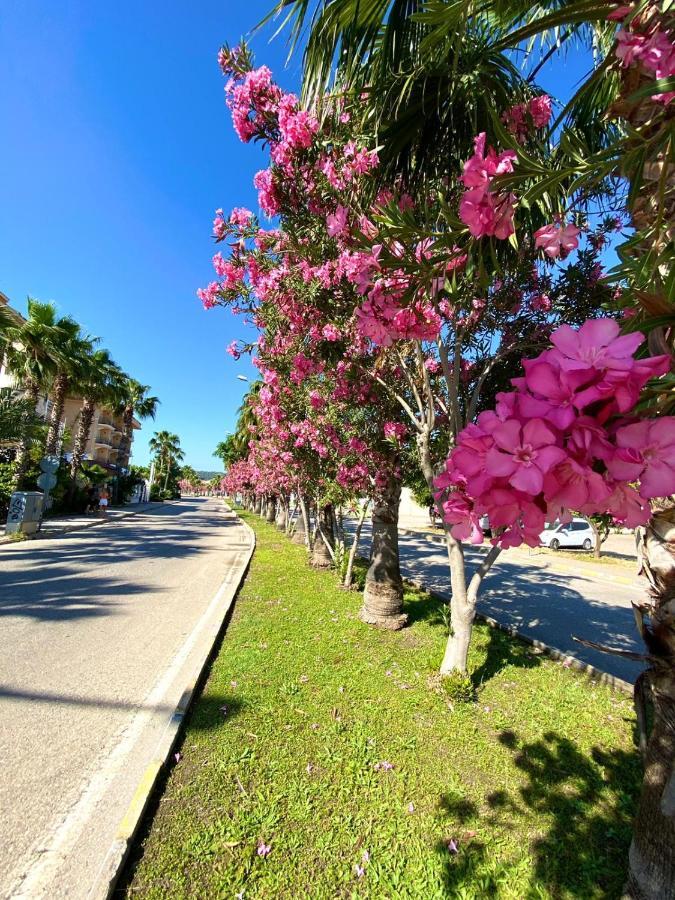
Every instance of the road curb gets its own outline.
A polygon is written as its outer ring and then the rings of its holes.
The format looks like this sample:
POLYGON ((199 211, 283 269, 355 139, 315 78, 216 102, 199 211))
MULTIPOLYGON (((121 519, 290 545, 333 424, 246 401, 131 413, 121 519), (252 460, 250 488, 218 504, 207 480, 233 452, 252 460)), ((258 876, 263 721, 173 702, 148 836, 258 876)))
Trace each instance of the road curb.
MULTIPOLYGON (((629 577, 603 571, 599 572, 590 568, 587 563, 581 563, 581 567, 575 567, 573 563, 568 566, 561 562, 547 557, 542 557, 552 572, 558 572, 564 574, 572 573, 576 575, 599 575, 607 582, 626 586, 639 588, 640 584, 636 576, 629 577)), ((400 527, 399 533, 409 536, 423 538, 428 542, 441 546, 445 546, 445 541, 442 535, 431 534, 400 527)), ((531 558, 517 551, 510 551, 517 559, 527 560, 531 558)), ((535 563, 536 567, 543 568, 535 563)), ((503 556, 499 558, 503 562, 503 556)))
MULTIPOLYGON (((196 695, 199 691, 219 638, 226 628, 228 617, 240 588, 247 574, 256 544, 255 532, 228 506, 228 511, 236 517, 249 537, 249 548, 245 551, 246 559, 237 577, 228 585, 223 598, 222 616, 218 616, 218 621, 207 633, 210 639, 208 643, 209 648, 191 680, 185 687, 178 703, 169 718, 155 750, 152 760, 145 769, 130 803, 118 826, 115 839, 108 851, 97 876, 87 896, 88 900, 108 900, 113 894, 130 852, 160 775, 164 771, 180 733, 186 716, 196 695)), ((220 589, 228 583, 226 577, 220 589)))
MULTIPOLYGON (((633 697, 634 688, 632 684, 599 669, 594 666, 541 641, 533 638, 521 632, 513 626, 505 625, 493 618, 477 611, 475 615, 476 619, 486 624, 494 630, 498 630, 535 648, 551 659, 562 663, 563 667, 572 669, 584 675, 589 679, 633 697)), ((428 588, 420 579, 403 578, 406 582, 438 598, 440 602, 447 604, 447 600, 428 588)))

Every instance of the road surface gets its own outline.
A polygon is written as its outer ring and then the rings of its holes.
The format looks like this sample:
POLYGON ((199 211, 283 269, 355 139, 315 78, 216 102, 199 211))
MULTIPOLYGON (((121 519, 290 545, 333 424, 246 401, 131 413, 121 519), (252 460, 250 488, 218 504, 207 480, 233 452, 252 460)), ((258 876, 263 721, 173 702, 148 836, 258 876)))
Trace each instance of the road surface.
MULTIPOLYGON (((484 581, 478 610, 504 624, 627 681, 633 682, 643 667, 640 663, 586 648, 571 639, 573 635, 625 650, 643 652, 637 633, 630 600, 645 589, 628 567, 605 564, 590 564, 546 555, 528 556, 526 550, 503 552, 484 581)), ((402 575, 423 582, 425 586, 444 597, 449 597, 449 573, 445 546, 428 541, 422 533, 411 535, 399 533, 402 575)), ((469 547, 466 552, 469 573, 475 568, 486 550, 469 547)), ((367 557, 370 543, 370 528, 364 525, 360 552, 367 557)))
POLYGON ((105 855, 179 698, 211 647, 213 627, 223 618, 223 585, 238 579, 248 557, 249 537, 243 526, 216 499, 197 499, 164 506, 120 521, 50 539, 0 547, 0 641, 0 803, 3 831, 0 853, 0 897, 85 898, 100 874, 105 855))

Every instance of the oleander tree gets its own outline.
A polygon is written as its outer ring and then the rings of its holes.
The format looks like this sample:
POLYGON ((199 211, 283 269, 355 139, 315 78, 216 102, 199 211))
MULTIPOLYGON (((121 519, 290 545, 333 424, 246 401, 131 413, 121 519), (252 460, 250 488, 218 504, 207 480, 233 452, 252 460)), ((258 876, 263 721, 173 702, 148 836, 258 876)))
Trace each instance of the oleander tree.
MULTIPOLYGON (((309 11, 314 15, 306 59, 307 93, 316 95, 332 77, 334 61, 343 87, 369 88, 364 98, 389 147, 389 159, 396 171, 402 146, 413 160, 425 125, 413 116, 415 89, 435 84, 439 60, 454 61, 446 70, 462 83, 461 53, 475 31, 483 35, 492 51, 522 51, 531 74, 572 42, 593 40, 596 64, 557 120, 554 156, 544 165, 523 147, 512 144, 528 114, 522 108, 503 121, 497 108, 484 128, 488 144, 501 149, 492 167, 478 146, 458 214, 477 239, 509 237, 511 210, 519 225, 534 202, 549 207, 551 216, 536 238, 545 253, 556 257, 575 243, 580 200, 597 191, 629 214, 631 230, 618 248, 619 263, 610 275, 619 295, 609 313, 621 307, 626 315, 620 336, 611 317, 585 325, 574 337, 562 327, 555 330, 552 347, 528 362, 524 373, 491 412, 458 433, 439 487, 450 529, 469 535, 476 524, 475 511, 506 485, 533 501, 502 517, 496 545, 534 537, 534 526, 560 501, 559 515, 570 514, 566 503, 635 523, 648 521, 642 534, 643 568, 650 585, 649 598, 635 600, 648 668, 637 684, 637 696, 649 695, 654 705, 654 724, 645 743, 645 779, 630 856, 629 897, 663 897, 675 894, 673 776, 675 721, 673 594, 675 518, 672 495, 672 446, 673 376, 666 369, 673 350, 675 278, 672 262, 675 203, 672 109, 675 94, 672 4, 651 2, 627 4, 573 2, 548 4, 451 2, 409 3, 284 0, 278 6, 292 8, 297 35, 309 11), (602 391, 623 371, 626 392, 613 401, 602 391), (594 473, 585 491, 576 483, 571 460, 594 473), (475 472, 468 458, 480 445, 490 472, 475 472), (541 391, 553 372, 560 375, 553 404, 541 391), (542 491, 534 492, 539 478, 529 452, 542 453, 542 491), (575 442, 585 427, 596 430, 583 451, 575 442), (510 169, 501 153, 510 148, 516 153, 510 169), (587 353, 583 361, 573 356, 582 346, 587 353), (564 381, 568 401, 559 395, 564 381), (598 122, 611 126, 598 133, 598 122)), ((432 105, 439 97, 432 89, 425 94, 432 105)))

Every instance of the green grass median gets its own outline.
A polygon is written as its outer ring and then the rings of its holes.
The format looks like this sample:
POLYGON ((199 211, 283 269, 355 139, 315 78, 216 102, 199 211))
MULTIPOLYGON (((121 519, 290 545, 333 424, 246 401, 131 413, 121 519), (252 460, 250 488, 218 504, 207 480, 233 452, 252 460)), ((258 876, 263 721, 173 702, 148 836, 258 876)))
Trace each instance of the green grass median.
POLYGON ((221 649, 188 724, 178 760, 170 774, 123 887, 128 896, 160 898, 465 898, 619 898, 641 768, 633 743, 634 718, 630 699, 544 658, 525 645, 483 625, 476 626, 470 660, 478 701, 454 704, 433 687, 446 636, 442 605, 423 591, 408 589, 405 600, 413 624, 399 633, 377 632, 357 619, 361 595, 340 590, 333 575, 309 570, 305 551, 255 516, 241 513, 257 533, 258 545, 221 649))

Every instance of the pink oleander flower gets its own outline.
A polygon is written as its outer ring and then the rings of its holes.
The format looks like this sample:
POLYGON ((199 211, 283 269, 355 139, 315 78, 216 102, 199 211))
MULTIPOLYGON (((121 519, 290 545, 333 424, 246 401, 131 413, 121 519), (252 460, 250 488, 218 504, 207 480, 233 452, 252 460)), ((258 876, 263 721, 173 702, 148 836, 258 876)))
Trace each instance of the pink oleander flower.
POLYGON ((492 434, 495 446, 487 452, 485 460, 486 469, 491 476, 506 477, 511 485, 517 489, 532 494, 538 494, 542 489, 545 475, 551 468, 565 458, 564 450, 556 445, 557 437, 541 418, 528 421, 523 427, 516 419, 510 419, 496 427, 492 434))
POLYGON ((266 844, 262 839, 258 844, 257 849, 257 855, 262 858, 266 858, 270 853, 272 848, 270 844, 266 844))
POLYGON ((238 342, 235 340, 230 343, 226 349, 226 352, 236 360, 240 359, 241 353, 238 347, 238 342))
POLYGON ((338 206, 334 214, 329 214, 326 218, 327 231, 330 237, 336 237, 342 234, 345 230, 347 226, 347 212, 346 208, 342 206, 338 206))
POLYGON ((550 96, 543 94, 529 101, 528 108, 533 120, 535 127, 540 128, 545 127, 549 124, 552 113, 552 106, 550 96))
POLYGON ((546 312, 550 311, 552 307, 552 303, 548 295, 543 293, 537 295, 530 300, 530 305, 533 310, 546 312))
POLYGON ((234 208, 231 213, 229 220, 231 224, 246 228, 253 220, 253 213, 245 208, 234 208))
POLYGON ((461 179, 466 188, 486 188, 495 175, 513 172, 513 163, 517 160, 517 155, 514 151, 508 150, 498 154, 491 146, 485 156, 486 133, 482 132, 474 140, 474 155, 465 162, 461 179))
POLYGON ((214 307, 218 303, 219 299, 220 283, 213 281, 207 287, 198 289, 196 293, 203 305, 204 309, 209 309, 214 307))
POLYGON ((639 493, 644 499, 669 496, 675 493, 675 417, 664 417, 656 420, 644 420, 619 428, 616 433, 617 452, 613 459, 608 461, 607 466, 610 473, 619 480, 628 481, 640 481, 639 493))
POLYGON ((395 422, 386 422, 383 427, 384 434, 385 438, 400 442, 404 439, 407 433, 407 429, 404 424, 395 422))
POLYGON ((553 260, 559 256, 565 257, 571 251, 578 247, 578 236, 582 230, 571 224, 564 225, 558 224, 550 224, 539 229, 534 233, 535 241, 535 247, 543 249, 545 254, 553 260))
POLYGON ((323 327, 321 333, 324 338, 329 341, 333 342, 339 340, 341 336, 339 329, 333 324, 329 323, 323 327))
POLYGON ((623 66, 629 67, 641 58, 647 39, 645 35, 621 29, 617 33, 616 37, 617 41, 616 56, 620 59, 623 66))

